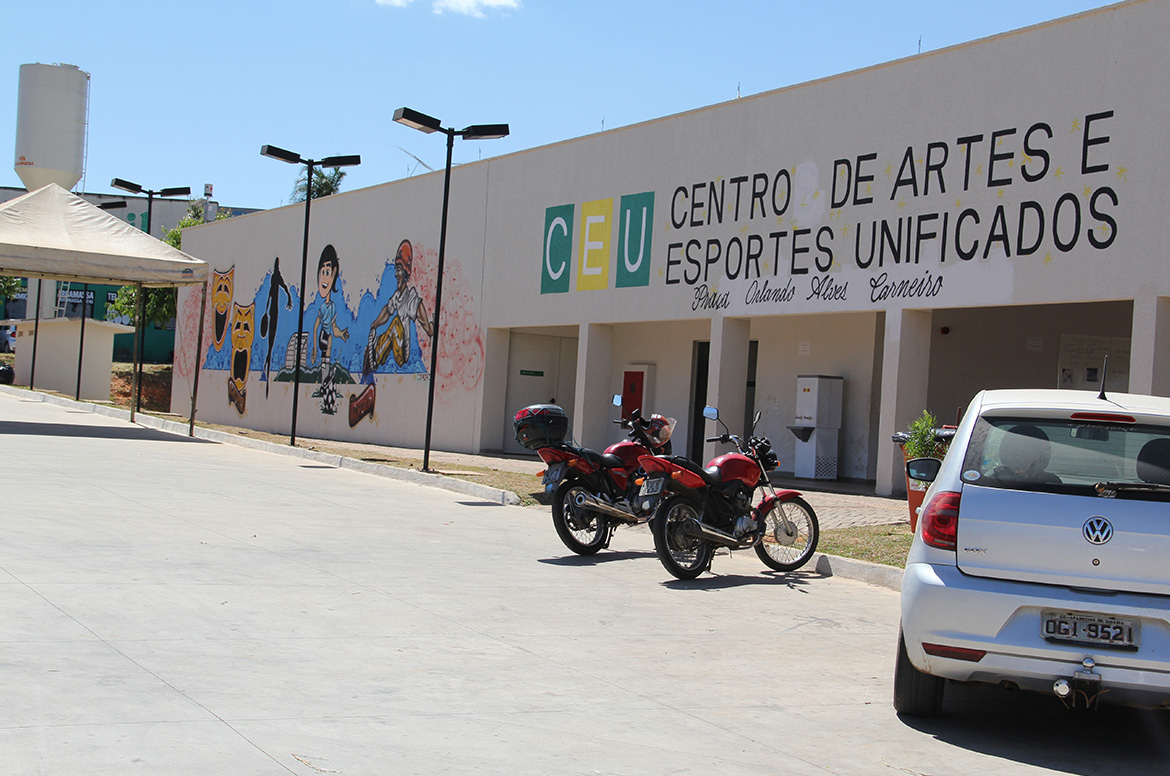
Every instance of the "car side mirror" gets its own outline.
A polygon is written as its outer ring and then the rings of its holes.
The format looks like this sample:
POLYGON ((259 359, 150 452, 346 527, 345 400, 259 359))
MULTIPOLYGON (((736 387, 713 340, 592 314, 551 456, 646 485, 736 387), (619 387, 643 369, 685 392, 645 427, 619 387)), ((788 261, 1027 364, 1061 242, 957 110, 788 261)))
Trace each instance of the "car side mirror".
POLYGON ((911 479, 923 482, 932 483, 936 478, 942 466, 942 461, 936 458, 917 458, 906 462, 906 470, 907 476, 911 479))

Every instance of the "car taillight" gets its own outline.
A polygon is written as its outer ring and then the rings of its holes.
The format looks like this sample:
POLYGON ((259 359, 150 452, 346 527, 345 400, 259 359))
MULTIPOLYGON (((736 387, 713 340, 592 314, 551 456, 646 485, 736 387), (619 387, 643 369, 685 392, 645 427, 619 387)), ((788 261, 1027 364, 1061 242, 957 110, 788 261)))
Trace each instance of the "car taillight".
POLYGON ((936 493, 922 509, 921 517, 923 542, 929 546, 946 550, 957 550, 957 524, 961 494, 957 492, 941 491, 936 493))
POLYGON ((971 662, 978 662, 985 656, 986 651, 947 645, 934 644, 924 642, 922 645, 925 652, 929 655, 971 662))

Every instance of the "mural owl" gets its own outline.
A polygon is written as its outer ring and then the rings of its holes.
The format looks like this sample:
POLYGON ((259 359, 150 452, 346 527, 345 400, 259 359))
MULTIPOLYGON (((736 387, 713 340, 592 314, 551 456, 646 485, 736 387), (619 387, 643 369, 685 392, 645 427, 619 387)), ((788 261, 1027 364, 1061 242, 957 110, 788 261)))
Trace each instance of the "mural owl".
POLYGON ((246 390, 250 368, 251 350, 254 339, 254 322, 255 303, 244 306, 233 302, 231 325, 231 345, 232 349, 231 368, 228 384, 228 399, 240 415, 244 414, 246 405, 246 390))
POLYGON ((234 265, 223 273, 213 269, 212 299, 214 314, 213 336, 215 349, 221 350, 227 333, 229 308, 233 299, 233 285, 234 265))

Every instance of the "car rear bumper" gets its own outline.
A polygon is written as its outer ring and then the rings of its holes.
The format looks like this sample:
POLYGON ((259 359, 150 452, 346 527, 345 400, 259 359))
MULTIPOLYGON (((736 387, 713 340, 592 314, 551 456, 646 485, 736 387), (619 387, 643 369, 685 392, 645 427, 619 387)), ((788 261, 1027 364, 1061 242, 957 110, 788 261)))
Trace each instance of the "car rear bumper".
POLYGON ((1095 665, 1092 672, 1100 676, 1101 700, 1148 707, 1170 707, 1170 599, 1146 594, 1102 594, 1056 586, 995 580, 965 575, 954 566, 911 562, 904 573, 901 596, 902 626, 908 655, 916 669, 953 680, 1006 684, 1040 692, 1053 692, 1053 683, 1084 671, 1083 660, 1090 657, 1095 665), (1045 639, 1041 633, 1041 611, 1045 609, 1091 612, 1136 619, 1142 624, 1138 649, 1061 642, 1045 639), (923 650, 923 642, 986 652, 978 661, 930 655, 923 650))

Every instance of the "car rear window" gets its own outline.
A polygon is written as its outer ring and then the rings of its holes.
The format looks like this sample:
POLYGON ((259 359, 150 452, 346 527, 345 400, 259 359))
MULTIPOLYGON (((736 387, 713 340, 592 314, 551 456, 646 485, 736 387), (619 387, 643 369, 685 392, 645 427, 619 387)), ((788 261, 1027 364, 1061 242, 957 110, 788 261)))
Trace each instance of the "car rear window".
POLYGON ((985 487, 1162 500, 1170 500, 1170 426, 1092 422, 1050 418, 982 416, 977 422, 964 457, 963 481, 985 487))

